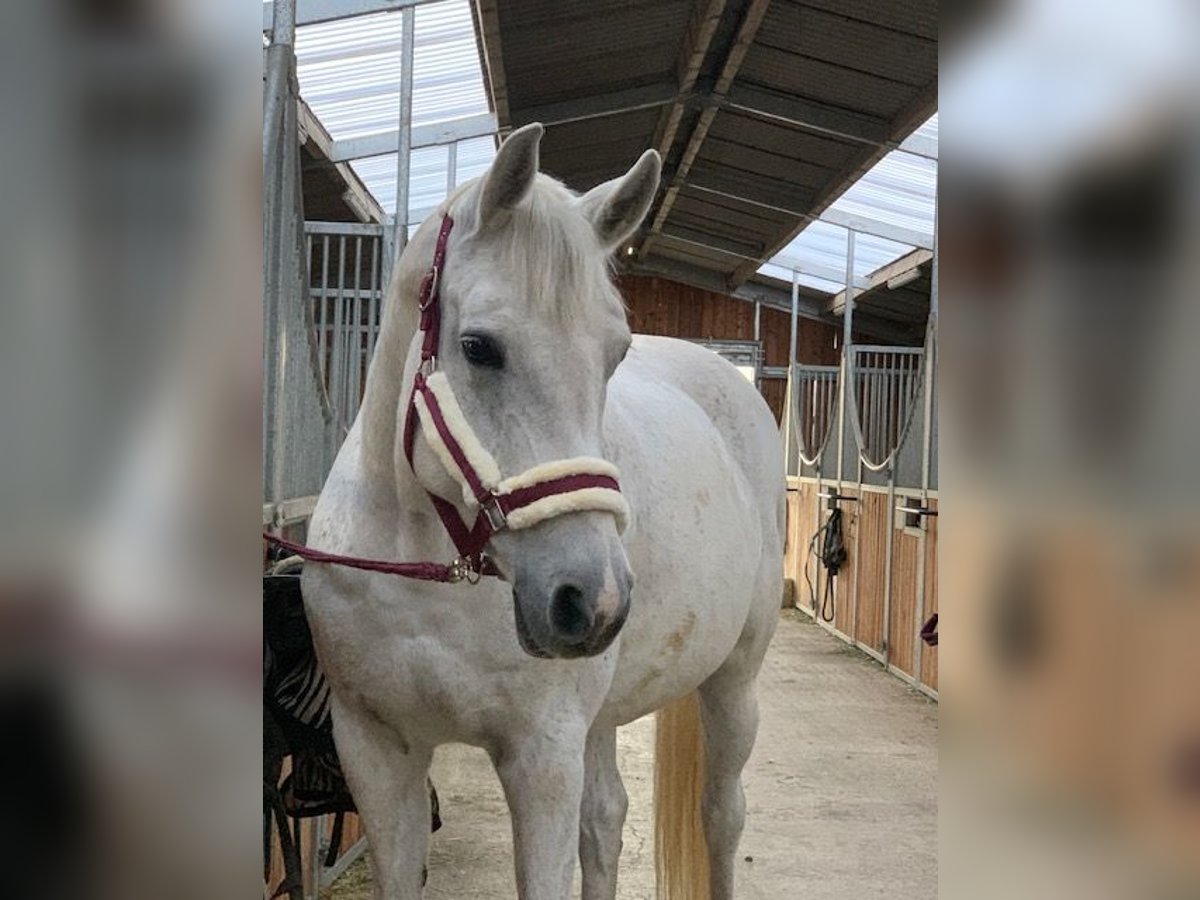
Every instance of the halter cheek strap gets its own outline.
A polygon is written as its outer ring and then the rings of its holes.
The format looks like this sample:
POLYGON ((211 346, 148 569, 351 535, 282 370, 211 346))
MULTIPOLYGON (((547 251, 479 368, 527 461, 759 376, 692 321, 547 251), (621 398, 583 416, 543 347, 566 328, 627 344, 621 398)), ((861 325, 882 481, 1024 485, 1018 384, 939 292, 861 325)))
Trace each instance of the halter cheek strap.
POLYGON ((440 281, 453 220, 448 214, 443 217, 431 268, 422 281, 419 299, 422 337, 421 361, 406 414, 403 442, 407 459, 412 466, 417 421, 427 444, 462 491, 463 504, 470 510, 478 510, 473 526, 464 522, 453 503, 427 492, 460 555, 457 561, 476 574, 497 574, 494 565, 482 553, 491 536, 503 529, 521 530, 556 516, 579 511, 599 511, 614 514, 622 531, 628 519, 628 507, 620 492, 618 469, 604 459, 581 457, 542 463, 514 476, 504 478, 496 462, 470 426, 444 373, 435 370, 440 327, 440 281))

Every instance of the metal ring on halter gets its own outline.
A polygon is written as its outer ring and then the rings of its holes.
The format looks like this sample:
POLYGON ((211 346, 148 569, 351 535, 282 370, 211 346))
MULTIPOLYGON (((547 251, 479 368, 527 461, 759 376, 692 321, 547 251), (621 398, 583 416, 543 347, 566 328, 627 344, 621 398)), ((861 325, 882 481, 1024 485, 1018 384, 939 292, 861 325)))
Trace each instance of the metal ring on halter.
POLYGON ((463 557, 457 557, 448 565, 448 573, 447 580, 451 583, 457 583, 468 578, 471 571, 471 567, 469 561, 463 557))
POLYGON ((419 365, 418 372, 426 377, 430 376, 436 371, 437 365, 437 359, 436 354, 421 360, 419 365))

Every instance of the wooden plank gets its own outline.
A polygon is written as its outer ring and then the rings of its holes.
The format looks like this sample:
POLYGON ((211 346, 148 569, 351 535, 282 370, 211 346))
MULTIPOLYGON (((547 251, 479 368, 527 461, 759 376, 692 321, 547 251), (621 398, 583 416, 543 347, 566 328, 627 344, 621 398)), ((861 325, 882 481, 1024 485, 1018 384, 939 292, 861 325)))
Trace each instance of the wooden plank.
POLYGON ((886 533, 888 525, 888 498, 886 494, 863 493, 859 507, 858 538, 857 549, 859 554, 858 573, 858 611, 854 638, 872 648, 882 652, 884 592, 886 576, 886 533))
POLYGON ((919 546, 919 538, 905 532, 902 527, 897 527, 894 535, 892 590, 890 618, 891 663, 908 674, 913 674, 915 609, 919 546))
MULTIPOLYGON (((924 616, 927 618, 938 611, 938 582, 937 555, 938 517, 927 517, 926 522, 927 527, 926 564, 925 575, 926 583, 924 616)), ((938 648, 927 645, 923 647, 920 680, 934 690, 938 690, 938 648)), ((930 507, 937 509, 937 501, 930 501, 930 507)))

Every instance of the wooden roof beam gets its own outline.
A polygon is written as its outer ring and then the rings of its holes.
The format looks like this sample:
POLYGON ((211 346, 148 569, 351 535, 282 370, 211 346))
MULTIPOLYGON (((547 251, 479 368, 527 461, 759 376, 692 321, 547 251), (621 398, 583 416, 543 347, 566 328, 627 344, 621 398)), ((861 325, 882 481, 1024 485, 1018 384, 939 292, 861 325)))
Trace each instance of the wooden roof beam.
POLYGON ((691 134, 671 183, 660 202, 648 233, 643 239, 636 256, 640 261, 645 259, 656 236, 661 230, 696 158, 719 109, 734 80, 762 22, 770 0, 752 0, 744 15, 731 46, 727 52, 710 100, 703 109, 691 134))

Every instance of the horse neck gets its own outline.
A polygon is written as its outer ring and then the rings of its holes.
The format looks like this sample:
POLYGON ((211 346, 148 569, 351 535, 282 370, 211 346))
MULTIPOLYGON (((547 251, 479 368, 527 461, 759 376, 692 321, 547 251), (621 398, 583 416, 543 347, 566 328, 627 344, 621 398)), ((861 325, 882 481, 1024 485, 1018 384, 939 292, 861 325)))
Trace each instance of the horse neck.
POLYGON ((367 378, 357 424, 360 431, 361 471, 375 490, 396 490, 402 496, 417 485, 408 467, 398 465, 397 445, 412 388, 411 374, 406 370, 419 323, 417 297, 424 270, 418 261, 420 253, 410 252, 416 242, 415 238, 396 263, 384 308, 379 335, 367 378))

